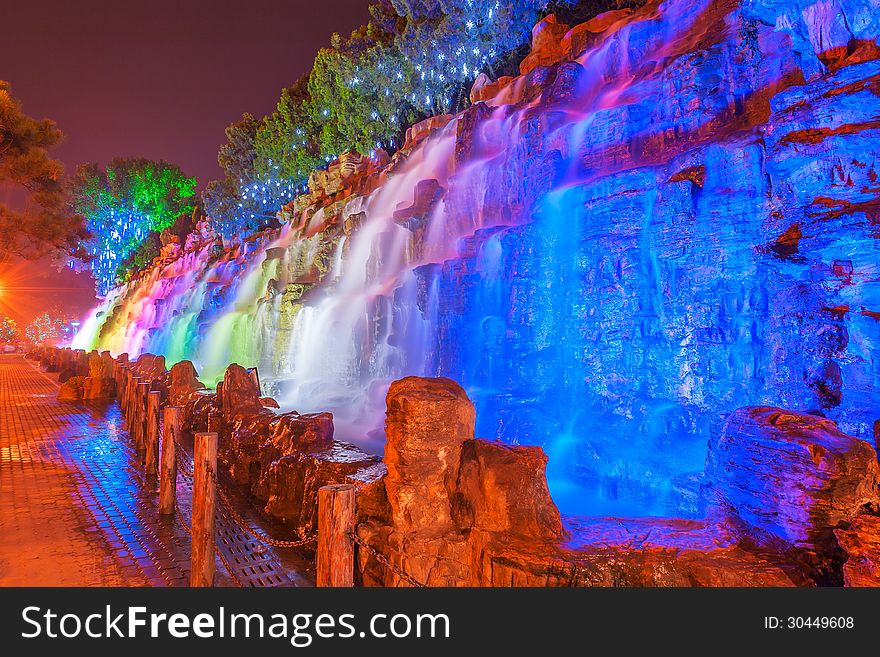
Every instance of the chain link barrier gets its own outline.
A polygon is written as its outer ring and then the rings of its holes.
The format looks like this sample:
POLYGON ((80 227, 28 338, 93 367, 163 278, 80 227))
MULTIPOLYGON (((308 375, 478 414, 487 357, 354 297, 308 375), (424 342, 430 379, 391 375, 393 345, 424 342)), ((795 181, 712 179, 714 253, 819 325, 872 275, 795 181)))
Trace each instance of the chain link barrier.
POLYGON ((423 584, 394 564, 382 553, 361 538, 353 530, 347 534, 351 540, 371 554, 380 563, 402 580, 417 588, 424 588, 426 584, 423 584))
MULTIPOLYGON (((235 509, 232 501, 227 494, 218 478, 217 473, 212 470, 210 476, 214 483, 216 492, 222 508, 228 518, 243 532, 263 543, 282 548, 290 548, 301 547, 317 540, 317 536, 311 536, 298 540, 285 541, 274 539, 263 533, 253 529, 250 525, 235 509)), ((193 478, 195 469, 191 466, 188 453, 175 437, 175 457, 178 470, 186 477, 193 478)), ((214 551, 235 584, 238 588, 245 586, 220 548, 219 544, 215 540, 214 551)), ((191 530, 186 523, 175 496, 175 510, 179 521, 186 532, 191 535, 191 530)))
POLYGON ((243 588, 244 584, 230 565, 223 554, 219 547, 215 541, 214 550, 227 572, 237 587, 243 588))
POLYGON ((239 528, 260 542, 279 548, 290 548, 301 547, 317 541, 317 535, 311 535, 300 539, 290 540, 285 540, 275 539, 260 531, 253 529, 248 521, 244 518, 235 510, 233 501, 228 497, 215 473, 211 471, 211 476, 215 483, 218 496, 223 507, 227 513, 239 528))
MULTIPOLYGON (((222 508, 238 529, 260 542, 273 547, 287 549, 303 547, 317 542, 317 533, 299 539, 289 540, 276 539, 259 530, 254 529, 244 517, 236 511, 234 503, 227 494, 219 480, 216 472, 211 471, 210 475, 215 484, 216 492, 222 508)), ((190 465, 191 460, 187 451, 183 447, 178 439, 174 436, 176 466, 179 472, 190 479, 194 478, 194 466, 190 465)), ((243 583, 231 566, 215 541, 214 550, 226 570, 237 586, 244 587, 243 583)), ((174 505, 175 513, 179 523, 185 532, 191 536, 192 531, 186 520, 175 494, 174 505)), ((359 539, 355 539, 389 568, 398 573, 396 568, 370 546, 363 543, 359 539)), ((423 586, 405 573, 399 572, 400 577, 415 586, 423 586)))

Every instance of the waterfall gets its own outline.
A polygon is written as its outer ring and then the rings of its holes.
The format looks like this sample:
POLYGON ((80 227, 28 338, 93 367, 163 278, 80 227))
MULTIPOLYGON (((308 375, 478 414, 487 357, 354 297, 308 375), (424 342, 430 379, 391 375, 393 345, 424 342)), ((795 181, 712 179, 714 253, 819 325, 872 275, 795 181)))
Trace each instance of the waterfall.
MULTIPOLYGON (((806 166, 795 145, 781 140, 788 115, 783 94, 811 53, 793 48, 789 32, 747 12, 758 9, 699 1, 655 4, 607 22, 572 60, 520 76, 394 159, 373 191, 305 209, 279 232, 252 238, 218 253, 211 240, 112 292, 84 323, 75 346, 165 355, 168 362, 193 359, 205 383, 215 383, 229 362, 259 367, 267 388, 285 410, 333 412, 337 436, 379 454, 383 441, 384 397, 390 382, 407 375, 446 376, 461 382, 477 407, 477 435, 546 448, 551 489, 568 512, 699 515, 699 485, 707 439, 725 413, 747 404, 772 404, 821 412, 853 435, 871 437, 880 373, 867 355, 880 339, 877 321, 866 314, 830 315, 827 308, 880 309, 880 297, 868 279, 851 276, 843 286, 836 265, 877 248, 861 222, 833 218, 817 224, 813 199, 829 194, 812 167, 834 168, 845 157, 870 162, 858 137, 843 136, 806 166), (811 226, 812 252, 793 258, 775 256, 771 245, 790 223, 811 226), (754 31, 764 59, 750 61, 742 52, 743 25, 754 31)), ((873 183, 867 178, 833 193, 853 194, 873 183)))

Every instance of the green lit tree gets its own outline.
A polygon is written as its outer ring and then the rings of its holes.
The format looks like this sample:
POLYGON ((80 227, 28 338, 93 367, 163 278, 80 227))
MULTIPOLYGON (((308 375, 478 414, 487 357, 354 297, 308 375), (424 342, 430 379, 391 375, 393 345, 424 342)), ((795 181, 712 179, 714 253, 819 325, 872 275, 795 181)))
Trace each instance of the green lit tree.
MULTIPOLYGON (((257 136, 268 120, 257 120, 249 114, 244 114, 240 120, 226 129, 227 142, 219 149, 218 162, 225 174, 223 180, 210 182, 202 196, 203 205, 216 230, 225 237, 231 237, 260 228, 278 224, 275 215, 280 207, 295 197, 295 182, 280 175, 268 154, 263 164, 264 170, 258 172, 257 136)), ((279 141, 270 147, 276 151, 293 148, 290 144, 284 145, 279 141)), ((262 147, 267 148, 265 141, 262 147)))
POLYGON ((309 76, 305 75, 290 87, 283 89, 275 111, 264 119, 257 128, 255 139, 255 151, 254 172, 257 177, 266 178, 279 177, 284 180, 299 183, 306 181, 311 171, 319 167, 321 163, 319 143, 316 139, 317 127, 311 116, 308 89, 309 76))
POLYGON ((12 255, 33 259, 49 254, 59 261, 69 257, 84 258, 85 254, 80 244, 87 235, 82 219, 69 211, 65 205, 63 183, 63 164, 49 156, 48 151, 62 141, 63 135, 54 122, 47 120, 36 120, 25 114, 20 103, 11 95, 9 83, 0 80, 0 185, 14 189, 22 196, 21 211, 0 202, 0 259, 12 255))
POLYGON ((80 165, 70 185, 72 204, 76 211, 86 217, 88 229, 93 236, 87 246, 93 257, 90 264, 98 284, 98 292, 103 295, 114 285, 120 273, 120 265, 152 234, 157 234, 173 225, 179 215, 192 213, 197 199, 195 193, 196 179, 185 175, 180 168, 172 164, 140 158, 116 158, 104 169, 95 164, 80 165))
POLYGON ((468 101, 468 88, 482 71, 493 77, 517 73, 519 60, 527 53, 532 26, 545 12, 563 11, 563 18, 581 21, 609 9, 640 4, 645 0, 404 0, 378 0, 370 6, 371 20, 346 38, 334 33, 330 47, 319 50, 310 73, 282 92, 275 112, 260 120, 248 115, 227 128, 227 143, 220 149, 219 162, 225 173, 224 179, 210 183, 203 195, 204 206, 218 231, 229 237, 271 224, 279 207, 291 200, 313 169, 327 164, 346 150, 355 150, 366 156, 379 146, 392 150, 398 147, 406 127, 429 115, 460 110, 468 101))
POLYGON ((413 75, 412 65, 395 47, 393 35, 373 23, 354 31, 346 41, 335 34, 331 40, 332 48, 320 50, 316 57, 309 81, 309 105, 311 121, 319 128, 319 152, 325 163, 347 150, 353 150, 366 154, 379 147, 391 147, 402 131, 420 115, 409 96, 406 83, 413 75))

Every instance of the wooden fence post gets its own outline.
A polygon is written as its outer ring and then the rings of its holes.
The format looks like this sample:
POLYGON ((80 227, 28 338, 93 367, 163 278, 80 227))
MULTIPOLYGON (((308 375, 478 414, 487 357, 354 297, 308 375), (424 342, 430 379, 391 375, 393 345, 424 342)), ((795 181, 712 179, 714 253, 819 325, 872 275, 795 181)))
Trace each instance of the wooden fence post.
POLYGON ((355 505, 356 487, 351 484, 336 484, 321 487, 318 491, 318 534, 316 576, 316 585, 320 587, 353 587, 354 567, 354 545, 350 535, 355 526, 355 505))
POLYGON ((128 368, 124 365, 118 365, 116 380, 117 386, 117 396, 121 410, 124 417, 126 410, 126 400, 128 368))
POLYGON ((159 513, 163 515, 174 515, 175 509, 177 469, 176 460, 176 441, 180 440, 181 436, 183 413, 181 407, 169 406, 164 409, 164 421, 161 444, 160 485, 159 504, 159 513))
POLYGON ((136 416, 138 387, 141 381, 140 377, 132 373, 131 379, 128 388, 127 414, 126 418, 127 420, 126 427, 133 438, 134 432, 136 416))
POLYGON ((216 468, 217 456, 217 433, 211 432, 195 433, 193 490, 192 495, 192 520, 191 524, 192 544, 190 587, 212 587, 214 582, 215 566, 214 552, 215 542, 216 468))
POLYGON ((145 471, 148 476, 156 476, 158 472, 157 468, 158 464, 159 450, 159 418, 161 397, 162 393, 159 391, 149 391, 147 399, 146 434, 145 439, 145 471))
POLYGON ((142 381, 137 385, 137 402, 135 411, 134 432, 136 450, 140 452, 144 450, 145 442, 148 397, 151 383, 142 381))

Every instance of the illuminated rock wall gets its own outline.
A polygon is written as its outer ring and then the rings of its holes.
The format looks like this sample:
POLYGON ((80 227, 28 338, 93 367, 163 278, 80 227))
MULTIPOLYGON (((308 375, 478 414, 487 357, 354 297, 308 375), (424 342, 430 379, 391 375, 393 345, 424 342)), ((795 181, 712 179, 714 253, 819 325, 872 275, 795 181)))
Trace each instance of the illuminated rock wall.
POLYGON ((541 56, 565 59, 479 91, 480 101, 458 116, 433 122, 433 132, 357 182, 313 193, 289 207, 290 223, 280 232, 219 252, 209 236, 111 296, 80 339, 114 351, 164 353, 169 364, 190 357, 212 383, 231 361, 257 367, 285 410, 334 412, 337 436, 380 451, 387 384, 405 375, 446 376, 460 383, 476 403, 478 436, 545 448, 551 494, 564 513, 701 516, 700 490, 707 445, 734 408, 765 404, 826 415, 847 433, 872 442, 880 403, 880 290, 877 249, 880 196, 877 162, 880 151, 880 14, 870 1, 673 0, 603 17, 569 31, 538 29, 541 39, 563 35, 557 47, 541 42, 541 56))

